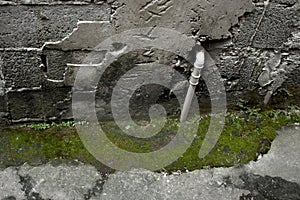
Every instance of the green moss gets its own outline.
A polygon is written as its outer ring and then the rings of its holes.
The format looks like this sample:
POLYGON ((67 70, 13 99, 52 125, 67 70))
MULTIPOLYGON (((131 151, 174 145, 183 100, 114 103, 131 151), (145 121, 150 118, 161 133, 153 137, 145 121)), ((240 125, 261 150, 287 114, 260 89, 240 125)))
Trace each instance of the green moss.
MULTIPOLYGON (((176 161, 164 169, 169 171, 190 169, 191 170, 209 167, 231 166, 244 164, 256 159, 259 154, 267 153, 273 140, 276 136, 276 132, 279 128, 293 123, 300 122, 300 116, 299 107, 294 106, 283 110, 262 110, 254 108, 244 108, 243 111, 229 113, 225 121, 225 126, 221 135, 217 143, 209 155, 202 159, 198 157, 199 151, 206 134, 210 121, 210 116, 203 116, 199 124, 198 133, 190 148, 176 161)), ((65 122, 60 124, 37 124, 18 126, 5 127, 0 129, 0 166, 4 167, 23 164, 25 162, 32 164, 39 164, 54 160, 64 161, 69 160, 76 160, 96 166, 98 169, 107 171, 109 169, 95 159, 85 148, 80 139, 72 122, 65 122)), ((101 122, 101 126, 111 141, 121 148, 134 152, 150 152, 158 149, 169 143, 176 134, 178 127, 178 120, 170 117, 160 133, 150 138, 144 139, 140 139, 129 136, 122 132, 114 122, 101 122)))

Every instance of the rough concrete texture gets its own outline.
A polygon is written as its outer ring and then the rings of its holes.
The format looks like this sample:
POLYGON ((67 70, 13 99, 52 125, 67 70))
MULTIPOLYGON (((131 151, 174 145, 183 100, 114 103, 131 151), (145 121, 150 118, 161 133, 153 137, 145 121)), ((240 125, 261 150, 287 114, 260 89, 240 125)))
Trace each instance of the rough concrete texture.
POLYGON ((79 6, 73 5, 33 6, 17 5, 19 6, 0 6, 1 19, 0 20, 0 34, 1 48, 16 48, 33 47, 40 48, 46 41, 56 41, 65 37, 75 28, 78 21, 85 20, 85 21, 90 20, 94 21, 109 20, 109 7, 105 5, 83 5, 79 6))
POLYGON ((0 56, 2 60, 2 73, 4 80, 6 91, 22 89, 23 88, 31 89, 32 88, 40 88, 42 84, 44 78, 45 78, 42 70, 40 66, 41 62, 40 58, 37 51, 33 49, 29 49, 22 51, 0 51, 0 56))
MULTIPOLYGON (((271 0, 272 3, 276 3, 281 4, 285 6, 292 6, 296 4, 297 2, 297 0, 271 0)), ((253 2, 263 4, 264 2, 264 0, 253 0, 253 2)))
POLYGON ((1 57, 0 58, 0 96, 4 96, 5 94, 5 82, 3 72, 3 61, 1 57))
MULTIPOLYGON (((8 0, 0 2, 0 62, 0 96, 1 116, 0 123, 5 124, 10 122, 55 119, 68 119, 72 117, 70 110, 71 104, 71 90, 77 72, 87 55, 91 56, 91 50, 103 40, 115 34, 129 29, 150 26, 171 28, 181 32, 201 42, 213 58, 220 72, 226 88, 229 107, 234 107, 240 98, 256 106, 267 103, 284 107, 291 104, 299 105, 300 99, 299 78, 300 71, 299 58, 299 2, 295 0, 274 0, 268 1, 256 0, 222 1, 224 0, 205 1, 145 0, 139 1, 111 0, 107 1, 89 0, 64 1, 48 0, 8 0), (25 98, 29 102, 22 102, 20 108, 15 108, 18 103, 17 97, 25 98), (48 92, 56 90, 62 95, 55 97, 48 92), (283 94, 277 95, 281 88, 294 96, 283 94), (35 111, 30 109, 33 102, 36 108, 43 107, 35 111), (66 91, 64 96, 60 91, 66 91)), ((139 51, 126 54, 123 58, 119 58, 105 74, 96 94, 96 110, 104 118, 111 118, 110 99, 111 92, 114 86, 114 79, 118 78, 128 70, 143 63, 157 63, 169 65, 189 78, 191 65, 179 56, 149 48, 144 48, 139 51)), ((158 87, 149 89, 142 89, 136 92, 141 98, 134 98, 133 105, 148 104, 137 109, 132 109, 132 113, 145 113, 150 104, 158 99, 170 99, 169 103, 164 104, 175 111, 178 106, 175 99, 170 98, 170 91, 165 88, 158 87), (161 95, 158 97, 149 96, 149 93, 161 95)), ((209 93, 205 83, 202 78, 196 92, 202 103, 202 110, 210 107, 209 93)), ((101 62, 107 52, 97 52, 94 56, 97 64, 101 62)))
POLYGON ((210 200, 221 199, 219 200, 237 199, 244 194, 248 194, 248 191, 229 186, 224 183, 225 173, 227 177, 226 169, 224 172, 219 171, 219 173, 213 170, 203 171, 196 171, 180 175, 174 175, 166 176, 143 170, 133 170, 129 172, 119 172, 110 176, 104 185, 103 192, 100 197, 92 198, 95 199, 101 199, 106 200, 115 199, 126 200, 124 199, 139 200, 143 199, 156 200, 170 199, 179 200, 185 199, 210 200))
POLYGON ((300 70, 299 65, 299 51, 291 51, 288 53, 278 51, 268 50, 263 51, 252 49, 247 53, 247 57, 242 57, 239 55, 245 53, 238 50, 224 53, 218 58, 216 60, 221 73, 224 79, 228 98, 239 96, 248 90, 248 95, 243 97, 243 99, 251 102, 256 105, 264 101, 266 104, 272 100, 271 96, 280 88, 284 85, 295 95, 295 99, 286 103, 284 106, 292 103, 296 104, 299 99, 298 92, 299 94, 299 74, 300 70), (231 95, 232 93, 236 95, 231 95))
POLYGON ((209 1, 195 1, 191 0, 185 1, 159 0, 148 0, 134 1, 118 0, 117 3, 117 7, 112 16, 113 22, 115 27, 118 31, 122 31, 138 27, 145 26, 143 27, 161 26, 175 29, 179 31, 190 35, 201 36, 205 35, 213 39, 221 39, 230 36, 230 32, 227 31, 234 25, 238 23, 238 17, 243 15, 246 12, 252 11, 253 7, 250 0, 226 1, 219 0, 209 1))
POLYGON ((260 200, 269 199, 292 200, 296 200, 300 198, 300 185, 293 182, 289 182, 279 177, 261 176, 250 174, 244 174, 239 177, 244 181, 244 185, 241 187, 248 190, 252 192, 251 193, 246 195, 245 194, 240 198, 243 199, 255 199, 260 200))
POLYGON ((45 199, 66 200, 77 199, 126 200, 138 200, 145 199, 149 200, 176 199, 180 200, 185 199, 221 200, 236 199, 253 199, 262 200, 267 199, 290 200, 296 200, 300 199, 300 179, 299 175, 300 149, 296 142, 300 139, 299 126, 285 128, 280 130, 271 147, 270 151, 256 162, 252 162, 244 166, 225 168, 216 168, 197 170, 190 172, 174 172, 170 175, 163 173, 157 173, 142 169, 133 169, 129 171, 117 172, 108 176, 104 174, 100 174, 95 168, 89 165, 78 164, 57 164, 53 163, 34 167, 26 164, 16 168, 6 168, 0 172, 0 200, 17 199, 37 199, 41 200, 45 199))
POLYGON ((30 182, 32 185, 30 193, 37 193, 41 198, 46 199, 64 200, 69 199, 84 199, 84 195, 87 195, 89 191, 96 185, 97 180, 102 179, 101 175, 97 171, 94 167, 81 165, 77 166, 68 166, 62 165, 55 167, 49 164, 41 167, 31 167, 26 165, 21 167, 18 172, 21 177, 30 177, 30 182))
POLYGON ((292 129, 288 128, 279 132, 279 134, 276 139, 272 144, 271 150, 259 160, 255 162, 250 162, 247 166, 248 171, 263 176, 269 175, 275 177, 281 177, 286 180, 300 184, 300 153, 299 155, 300 149, 299 141, 300 137, 300 127, 295 128, 297 129, 292 129))
POLYGON ((18 168, 8 168, 0 172, 0 199, 10 199, 10 198, 19 200, 28 199, 53 199, 58 200, 79 199, 88 199, 91 195, 95 195, 97 192, 101 192, 101 182, 103 178, 99 172, 93 166, 79 164, 75 166, 62 165, 56 166, 49 164, 37 167, 32 167, 26 164, 18 168))
POLYGON ((41 101, 43 98, 42 93, 39 91, 25 91, 23 92, 9 92, 8 95, 8 105, 11 110, 10 109, 10 114, 11 116, 14 120, 30 118, 35 119, 43 119, 43 104, 41 101), (22 111, 27 111, 25 112, 22 111))
POLYGON ((67 0, 1 0, 0 3, 0 4, 7 5, 19 5, 17 4, 26 5, 51 5, 66 4, 77 5, 86 4, 94 2, 99 3, 103 3, 103 1, 99 0, 69 0, 71 1, 67 0))
POLYGON ((266 8, 256 8, 256 10, 241 20, 239 33, 234 40, 236 40, 235 44, 240 47, 244 47, 251 46, 257 48, 264 49, 262 48, 274 49, 282 47, 291 35, 291 34, 298 29, 293 25, 299 20, 299 7, 295 6, 291 8, 287 8, 277 7, 272 4, 264 10, 266 8))
POLYGON ((3 171, 0 171, 0 199, 8 199, 9 197, 13 197, 18 200, 25 199, 25 193, 26 192, 22 191, 22 185, 18 182, 20 182, 20 176, 19 178, 18 173, 15 169, 11 168, 8 168, 3 171))
POLYGON ((69 87, 61 87, 59 88, 55 88, 55 90, 50 88, 43 91, 39 90, 33 91, 24 91, 8 92, 8 104, 10 116, 13 122, 32 121, 51 120, 62 119, 60 118, 70 119, 72 118, 71 107, 71 100, 70 96, 71 90, 69 87))

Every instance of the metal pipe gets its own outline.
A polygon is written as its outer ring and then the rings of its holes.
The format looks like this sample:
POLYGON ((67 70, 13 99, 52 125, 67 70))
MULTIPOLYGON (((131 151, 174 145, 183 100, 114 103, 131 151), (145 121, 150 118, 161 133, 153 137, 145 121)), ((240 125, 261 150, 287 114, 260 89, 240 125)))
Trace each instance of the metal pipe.
POLYGON ((182 122, 186 121, 190 108, 192 100, 194 95, 195 89, 199 82, 199 79, 201 75, 201 70, 203 69, 204 65, 205 56, 204 55, 204 50, 197 52, 196 56, 196 60, 194 64, 194 68, 189 82, 190 84, 185 100, 182 110, 180 118, 180 122, 182 122))

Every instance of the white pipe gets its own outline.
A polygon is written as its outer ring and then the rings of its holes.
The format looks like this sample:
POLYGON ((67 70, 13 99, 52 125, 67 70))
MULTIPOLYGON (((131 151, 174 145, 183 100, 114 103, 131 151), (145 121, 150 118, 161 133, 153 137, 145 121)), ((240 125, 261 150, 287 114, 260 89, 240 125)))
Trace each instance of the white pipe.
POLYGON ((194 64, 194 69, 193 71, 189 83, 190 81, 190 86, 189 86, 187 94, 185 100, 182 110, 180 118, 180 122, 182 122, 186 121, 190 108, 192 100, 194 95, 195 89, 199 82, 199 79, 201 75, 201 70, 203 69, 204 65, 205 56, 204 55, 204 51, 198 51, 196 55, 196 60, 194 64))

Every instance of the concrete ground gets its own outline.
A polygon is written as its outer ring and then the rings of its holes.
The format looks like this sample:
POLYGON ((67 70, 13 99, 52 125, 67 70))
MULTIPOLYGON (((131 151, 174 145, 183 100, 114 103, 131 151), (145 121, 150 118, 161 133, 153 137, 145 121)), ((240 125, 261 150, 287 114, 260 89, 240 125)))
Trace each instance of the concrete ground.
POLYGON ((201 170, 179 174, 175 172, 171 175, 153 172, 141 169, 134 169, 130 171, 122 172, 117 172, 111 175, 101 174, 92 166, 83 164, 75 165, 60 164, 55 166, 48 164, 34 167, 25 164, 19 167, 10 167, 0 171, 0 200, 28 199, 33 200, 51 199, 56 200, 83 200, 87 199, 116 200, 159 200, 168 199, 181 200, 185 199, 190 200, 195 199, 202 200, 261 199, 300 200, 300 127, 298 126, 284 128, 278 132, 278 136, 273 142, 270 151, 256 161, 251 162, 245 166, 228 168, 217 168, 201 170))

